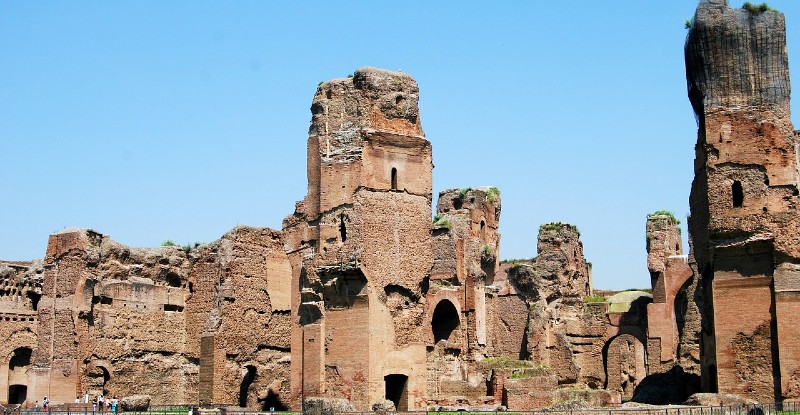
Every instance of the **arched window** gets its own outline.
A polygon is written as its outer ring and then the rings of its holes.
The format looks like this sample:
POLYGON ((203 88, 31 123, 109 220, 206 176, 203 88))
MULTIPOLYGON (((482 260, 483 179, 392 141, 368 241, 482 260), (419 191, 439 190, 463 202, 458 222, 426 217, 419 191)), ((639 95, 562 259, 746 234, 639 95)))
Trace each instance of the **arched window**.
POLYGON ((394 190, 398 190, 397 171, 397 169, 393 167, 391 170, 391 189, 394 190))
POLYGON ((448 340, 453 331, 458 328, 460 322, 458 312, 453 303, 448 300, 442 300, 436 305, 431 322, 434 339, 434 344, 442 340, 448 340))
POLYGON ((734 208, 741 208, 743 205, 743 201, 744 197, 742 185, 740 181, 734 181, 732 187, 732 199, 734 208))

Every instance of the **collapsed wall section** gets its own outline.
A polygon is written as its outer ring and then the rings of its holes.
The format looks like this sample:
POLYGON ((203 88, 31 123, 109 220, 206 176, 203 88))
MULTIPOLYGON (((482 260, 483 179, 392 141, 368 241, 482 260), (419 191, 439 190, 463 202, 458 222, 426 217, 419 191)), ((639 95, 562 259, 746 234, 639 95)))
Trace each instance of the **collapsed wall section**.
POLYGON ((94 231, 68 228, 50 237, 44 268, 43 294, 38 309, 39 319, 38 344, 33 354, 33 367, 28 376, 37 396, 47 396, 54 402, 72 402, 75 396, 84 393, 121 395, 133 390, 150 396, 155 403, 188 400, 196 370, 185 350, 185 319, 183 311, 187 294, 186 278, 191 262, 184 251, 176 246, 149 249, 125 247, 94 231))
POLYGON ((282 233, 266 228, 240 226, 227 233, 220 239, 199 248, 196 261, 189 275, 194 297, 186 304, 190 322, 190 343, 194 352, 199 351, 199 398, 202 403, 209 404, 237 406, 253 410, 287 410, 289 399, 290 296, 291 267, 284 251, 282 233))
POLYGON ((649 363, 651 372, 665 372, 677 364, 689 372, 699 374, 699 351, 697 344, 699 333, 699 319, 694 302, 689 300, 693 282, 693 273, 686 256, 682 255, 682 245, 679 221, 671 212, 661 211, 648 215, 646 225, 646 237, 648 257, 648 268, 651 278, 653 302, 647 306, 647 326, 649 363), (694 339, 688 343, 684 339, 694 339))

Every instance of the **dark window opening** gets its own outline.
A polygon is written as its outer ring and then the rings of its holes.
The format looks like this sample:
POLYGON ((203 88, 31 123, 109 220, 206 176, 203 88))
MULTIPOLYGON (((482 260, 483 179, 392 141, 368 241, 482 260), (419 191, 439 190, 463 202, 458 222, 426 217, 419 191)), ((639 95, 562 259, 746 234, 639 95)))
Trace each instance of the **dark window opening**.
POLYGON ((453 200, 453 205, 454 209, 459 210, 463 207, 463 201, 464 201, 463 197, 459 196, 456 196, 453 200))
POLYGON ((453 304, 448 300, 442 300, 436 307, 434 311, 431 323, 434 337, 434 344, 442 340, 448 340, 453 331, 458 328, 459 324, 460 324, 458 312, 453 304))
POLYGON ((486 236, 485 225, 486 225, 484 220, 481 220, 480 225, 480 229, 481 237, 485 242, 486 236))
POLYGON ((174 273, 168 273, 166 276, 166 280, 167 284, 171 287, 179 288, 182 286, 181 277, 174 273))
POLYGON ((164 311, 175 312, 182 312, 184 308, 185 307, 173 304, 165 304, 163 305, 163 309, 164 311))
POLYGON ((256 369, 253 365, 249 365, 245 367, 246 371, 243 376, 243 378, 240 386, 239 397, 239 407, 247 407, 248 395, 248 391, 250 387, 254 381, 256 376, 256 369))
POLYGON ((743 205, 744 194, 742 185, 740 181, 734 181, 732 187, 732 192, 733 208, 741 208, 743 205))
POLYGON ((29 366, 31 361, 32 350, 26 347, 22 347, 15 350, 9 362, 9 370, 13 372, 16 368, 29 366))
POLYGON ((329 88, 326 93, 326 97, 327 99, 331 99, 332 97, 332 92, 329 88))
POLYGON ((15 384, 13 385, 9 385, 8 390, 8 404, 14 405, 24 403, 27 398, 27 385, 21 385, 15 384))
POLYGON ((347 237, 346 227, 345 222, 345 215, 341 213, 340 218, 340 231, 341 241, 344 242, 346 241, 347 237))
POLYGON ((105 296, 93 296, 92 300, 93 304, 99 304, 110 305, 113 303, 113 299, 109 297, 105 296))
POLYGON ((408 401, 407 382, 408 378, 406 375, 396 374, 384 376, 385 384, 385 399, 393 402, 397 411, 408 411, 408 401))
POLYGON ((391 189, 393 190, 397 190, 398 188, 397 170, 396 168, 392 168, 391 173, 391 189))
POLYGON ((32 291, 28 291, 26 294, 30 301, 33 311, 38 311, 38 304, 41 298, 41 294, 36 293, 32 291))

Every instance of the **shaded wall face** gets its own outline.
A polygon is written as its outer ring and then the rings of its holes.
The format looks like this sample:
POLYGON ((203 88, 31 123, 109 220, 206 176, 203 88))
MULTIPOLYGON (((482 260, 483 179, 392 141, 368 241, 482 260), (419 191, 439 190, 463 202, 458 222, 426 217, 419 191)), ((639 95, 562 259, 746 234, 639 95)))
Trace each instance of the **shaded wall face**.
POLYGON ((786 47, 785 22, 783 14, 771 11, 760 13, 752 13, 742 9, 731 8, 723 2, 706 2, 699 5, 686 42, 686 67, 689 84, 689 95, 696 112, 701 114, 710 107, 765 105, 773 106, 788 114, 790 88, 786 47))

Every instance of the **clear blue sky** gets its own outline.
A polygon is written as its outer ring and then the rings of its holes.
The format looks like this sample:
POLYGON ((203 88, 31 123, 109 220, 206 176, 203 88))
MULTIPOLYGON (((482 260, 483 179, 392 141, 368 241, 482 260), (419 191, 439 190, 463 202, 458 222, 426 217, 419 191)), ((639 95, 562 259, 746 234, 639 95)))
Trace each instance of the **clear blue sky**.
MULTIPOLYGON (((492 185, 502 189, 502 258, 534 257, 538 225, 560 220, 579 226, 587 259, 593 263, 595 288, 648 287, 644 230, 646 213, 669 208, 683 219, 687 213, 697 128, 686 94, 683 58, 684 20, 693 16, 696 0, 460 2, 249 2, 140 1, 134 2, 34 2, 1 0, 0 11, 0 258, 21 260, 44 257, 48 235, 65 227, 90 227, 132 246, 157 246, 167 238, 182 243, 213 241, 238 224, 277 228, 306 192, 305 150, 312 97, 319 81, 346 76, 360 66, 375 66, 412 73, 421 87, 421 121, 434 152, 434 197, 444 188, 492 185)), ((800 83, 800 1, 774 0, 768 3, 786 14, 792 79, 800 83)))

